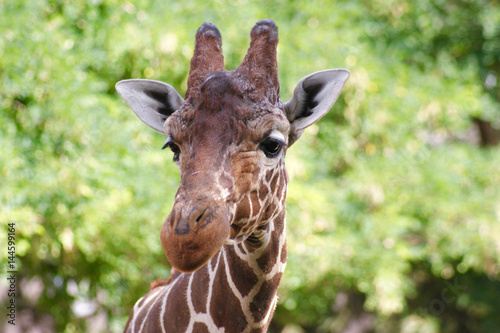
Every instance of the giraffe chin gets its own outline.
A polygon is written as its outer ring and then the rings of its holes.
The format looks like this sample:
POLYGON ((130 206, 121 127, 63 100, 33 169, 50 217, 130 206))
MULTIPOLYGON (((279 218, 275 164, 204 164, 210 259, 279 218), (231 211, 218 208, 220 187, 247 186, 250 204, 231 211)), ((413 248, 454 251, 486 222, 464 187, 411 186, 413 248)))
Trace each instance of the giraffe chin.
POLYGON ((182 234, 175 233, 169 228, 170 222, 170 215, 163 224, 161 231, 161 243, 165 254, 173 267, 182 272, 189 273, 195 271, 200 268, 210 260, 220 249, 225 243, 229 236, 230 230, 229 223, 224 219, 214 219, 202 228, 182 234))

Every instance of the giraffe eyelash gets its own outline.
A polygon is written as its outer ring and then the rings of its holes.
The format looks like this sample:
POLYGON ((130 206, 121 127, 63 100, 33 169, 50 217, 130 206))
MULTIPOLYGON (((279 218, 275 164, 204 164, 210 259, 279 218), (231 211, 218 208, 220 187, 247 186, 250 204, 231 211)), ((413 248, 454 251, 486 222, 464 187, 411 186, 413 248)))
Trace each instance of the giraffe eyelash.
POLYGON ((162 150, 168 147, 169 147, 173 154, 174 154, 173 159, 174 163, 175 162, 179 160, 180 150, 180 148, 175 144, 170 136, 169 136, 166 141, 162 148, 162 150))

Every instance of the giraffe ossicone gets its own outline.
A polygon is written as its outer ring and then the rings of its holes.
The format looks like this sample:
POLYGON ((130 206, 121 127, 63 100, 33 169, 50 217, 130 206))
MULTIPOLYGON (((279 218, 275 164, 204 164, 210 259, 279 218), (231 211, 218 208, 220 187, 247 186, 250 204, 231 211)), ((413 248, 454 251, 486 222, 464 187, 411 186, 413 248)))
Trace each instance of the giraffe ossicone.
POLYGON ((149 80, 126 80, 116 83, 116 89, 133 111, 144 123, 167 136, 166 146, 174 152, 174 160, 180 171, 181 180, 172 211, 163 224, 160 235, 162 247, 173 268, 169 280, 153 283, 151 291, 137 302, 127 323, 125 332, 265 332, 271 320, 277 300, 276 293, 286 264, 285 201, 288 180, 284 162, 286 150, 299 138, 303 131, 327 113, 339 95, 350 73, 343 69, 324 70, 304 77, 297 85, 289 102, 280 102, 276 49, 278 41, 278 29, 272 20, 262 20, 252 28, 250 46, 241 65, 233 71, 225 70, 221 44, 221 34, 213 23, 204 23, 198 30, 188 78, 188 88, 184 99, 167 83, 149 80))

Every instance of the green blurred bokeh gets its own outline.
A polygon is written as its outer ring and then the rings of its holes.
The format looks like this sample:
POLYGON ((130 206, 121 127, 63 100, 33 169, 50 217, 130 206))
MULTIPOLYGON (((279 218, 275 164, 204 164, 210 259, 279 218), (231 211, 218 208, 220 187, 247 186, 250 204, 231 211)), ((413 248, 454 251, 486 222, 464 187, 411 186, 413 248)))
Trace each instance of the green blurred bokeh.
MULTIPOLYGON (((169 154, 160 149, 165 138, 142 124, 115 93, 114 84, 121 79, 146 78, 168 82, 184 94, 196 29, 205 21, 216 23, 222 34, 226 68, 236 69, 247 51, 250 29, 259 19, 274 18, 280 33, 278 56, 282 99, 287 101, 300 77, 326 68, 348 68, 352 76, 333 109, 288 151, 287 162, 290 179, 287 209, 289 255, 286 273, 279 291, 280 299, 270 330, 274 332, 387 332, 498 332, 500 325, 500 151, 497 145, 482 146, 477 119, 500 128, 500 2, 484 0, 362 1, 219 1, 5 0, 0 2, 0 215, 4 231, 8 222, 17 223, 16 248, 18 264, 18 325, 22 332, 36 327, 58 332, 121 332, 134 302, 147 292, 151 281, 169 276, 169 266, 159 243, 160 226, 171 208, 179 177, 169 154)), ((7 251, 1 250, 0 262, 7 263, 7 251)), ((5 244, 6 231, 0 233, 0 244, 5 244)))

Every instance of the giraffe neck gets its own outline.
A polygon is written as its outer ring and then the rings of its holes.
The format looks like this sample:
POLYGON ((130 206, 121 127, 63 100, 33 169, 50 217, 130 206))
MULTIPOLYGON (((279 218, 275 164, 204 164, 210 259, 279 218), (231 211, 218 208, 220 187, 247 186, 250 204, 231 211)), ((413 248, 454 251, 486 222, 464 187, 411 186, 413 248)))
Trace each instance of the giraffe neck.
POLYGON ((286 240, 284 217, 271 221, 262 229, 254 233, 247 241, 235 246, 227 246, 225 250, 227 261, 223 262, 227 269, 228 283, 231 292, 241 305, 248 326, 243 326, 241 332, 260 328, 264 332, 272 317, 276 303, 276 293, 286 265, 286 240))
POLYGON ((137 302, 127 324, 125 332, 266 332, 277 301, 276 295, 286 262, 285 215, 283 210, 271 221, 256 231, 244 242, 234 245, 224 245, 218 253, 203 267, 192 273, 180 273, 174 269, 169 283, 156 287, 137 302))

